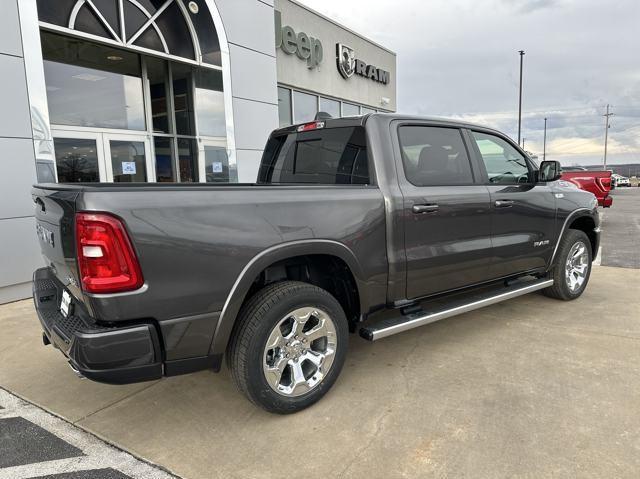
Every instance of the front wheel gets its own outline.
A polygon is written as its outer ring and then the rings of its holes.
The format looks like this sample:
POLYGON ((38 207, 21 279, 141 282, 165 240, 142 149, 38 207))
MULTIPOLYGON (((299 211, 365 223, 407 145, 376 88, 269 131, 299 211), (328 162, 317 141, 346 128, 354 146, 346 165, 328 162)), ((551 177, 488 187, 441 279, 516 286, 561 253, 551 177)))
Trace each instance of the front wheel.
POLYGON ((299 411, 318 401, 331 387, 337 378, 345 360, 348 338, 348 325, 343 309, 334 297, 325 290, 306 283, 287 281, 267 286, 252 297, 242 309, 227 354, 227 362, 237 386, 252 402, 270 412, 285 414, 299 411))
POLYGON ((589 281, 592 264, 592 253, 589 239, 583 231, 570 229, 565 232, 560 242, 553 267, 552 276, 554 280, 554 285, 542 291, 544 294, 550 297, 567 301, 578 298, 584 291, 589 281))

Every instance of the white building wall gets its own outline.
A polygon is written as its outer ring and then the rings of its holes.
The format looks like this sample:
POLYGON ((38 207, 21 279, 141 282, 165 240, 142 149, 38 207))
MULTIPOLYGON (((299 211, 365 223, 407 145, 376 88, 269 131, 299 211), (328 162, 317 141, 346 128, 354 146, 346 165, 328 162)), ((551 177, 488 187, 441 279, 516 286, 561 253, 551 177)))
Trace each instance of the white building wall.
POLYGON ((0 303, 21 299, 31 296, 30 280, 33 270, 41 265, 41 259, 35 233, 35 225, 33 204, 31 200, 30 189, 36 178, 33 139, 29 110, 29 105, 18 9, 18 0, 5 0, 0 18, 0 69, 2 80, 0 91, 0 103, 3 113, 0 117, 0 165, 2 173, 0 179, 0 303))
POLYGON ((222 18, 229 47, 236 153, 239 182, 256 182, 260 158, 267 139, 271 131, 278 127, 277 80, 273 0, 215 0, 222 18))

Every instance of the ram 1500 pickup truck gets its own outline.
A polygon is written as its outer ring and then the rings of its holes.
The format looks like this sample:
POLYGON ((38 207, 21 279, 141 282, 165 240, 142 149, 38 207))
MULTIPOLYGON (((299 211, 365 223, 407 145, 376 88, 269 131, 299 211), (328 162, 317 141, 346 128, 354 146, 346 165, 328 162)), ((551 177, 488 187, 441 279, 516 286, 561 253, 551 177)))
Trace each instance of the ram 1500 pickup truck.
POLYGON ((344 363, 350 331, 371 341, 537 290, 566 301, 578 298, 585 290, 600 237, 597 201, 593 194, 559 183, 560 164, 549 160, 537 168, 510 138, 493 129, 451 121, 377 113, 359 117, 320 120, 276 130, 268 138, 255 184, 41 184, 33 187, 38 235, 47 266, 34 272, 33 293, 46 344, 51 343, 63 353, 77 374, 106 383, 130 383, 220 367, 224 356, 239 389, 256 404, 271 412, 288 413, 307 407, 323 396, 336 380, 344 363))

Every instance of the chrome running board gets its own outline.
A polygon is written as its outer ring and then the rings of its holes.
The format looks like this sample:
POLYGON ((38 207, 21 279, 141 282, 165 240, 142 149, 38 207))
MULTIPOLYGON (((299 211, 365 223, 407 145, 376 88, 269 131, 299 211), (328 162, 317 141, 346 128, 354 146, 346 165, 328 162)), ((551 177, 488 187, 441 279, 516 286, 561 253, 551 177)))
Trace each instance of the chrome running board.
POLYGON ((528 282, 523 284, 522 282, 501 288, 497 291, 486 292, 473 295, 465 300, 459 300, 451 302, 430 311, 421 311, 398 317, 390 318, 360 329, 360 336, 369 341, 374 341, 415 328, 454 316, 475 310, 536 291, 549 287, 553 285, 553 279, 543 279, 528 282))

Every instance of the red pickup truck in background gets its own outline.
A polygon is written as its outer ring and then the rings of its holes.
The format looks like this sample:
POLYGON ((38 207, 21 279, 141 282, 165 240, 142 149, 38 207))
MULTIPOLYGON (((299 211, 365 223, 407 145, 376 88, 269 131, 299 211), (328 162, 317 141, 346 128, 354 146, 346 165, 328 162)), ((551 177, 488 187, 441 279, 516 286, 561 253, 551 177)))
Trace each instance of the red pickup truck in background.
POLYGON ((611 206, 613 202, 613 198, 609 195, 612 183, 612 171, 607 170, 595 171, 572 167, 563 169, 561 179, 574 184, 579 188, 592 193, 597 197, 598 204, 606 208, 611 206))

